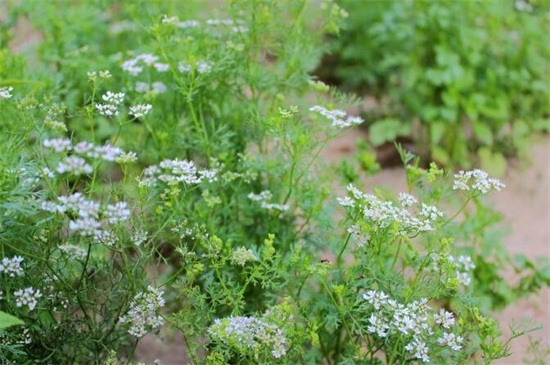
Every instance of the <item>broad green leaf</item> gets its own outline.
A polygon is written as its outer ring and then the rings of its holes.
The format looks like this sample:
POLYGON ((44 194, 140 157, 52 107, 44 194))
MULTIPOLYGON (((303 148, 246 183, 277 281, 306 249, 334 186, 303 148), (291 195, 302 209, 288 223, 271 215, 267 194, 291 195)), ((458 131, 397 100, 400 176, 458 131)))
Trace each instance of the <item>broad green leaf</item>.
POLYGON ((474 123, 473 121, 473 130, 475 135, 477 139, 483 143, 485 145, 492 145, 493 143, 493 134, 489 126, 485 123, 479 121, 475 121, 474 123))
POLYGON ((22 325, 25 323, 24 322, 16 317, 2 311, 0 311, 0 329, 4 329, 13 326, 18 325, 22 325))
POLYGON ((436 162, 443 165, 448 165, 450 160, 450 158, 448 152, 444 149, 438 146, 437 146, 433 148, 432 155, 432 159, 436 162))
POLYGON ((490 149, 486 147, 479 148, 478 154, 480 161, 481 168, 488 172, 491 175, 499 177, 503 176, 506 171, 507 163, 505 157, 501 153, 495 152, 493 153, 490 149))
POLYGON ((439 121, 438 122, 434 122, 429 125, 430 129, 430 141, 432 146, 435 145, 439 144, 439 143, 443 137, 446 130, 447 124, 443 122, 439 121))
POLYGON ((389 118, 380 120, 371 125, 369 129, 369 136, 371 143, 375 146, 379 146, 386 142, 394 141, 397 137, 402 136, 406 136, 410 134, 411 128, 409 124, 404 123, 397 119, 389 118))

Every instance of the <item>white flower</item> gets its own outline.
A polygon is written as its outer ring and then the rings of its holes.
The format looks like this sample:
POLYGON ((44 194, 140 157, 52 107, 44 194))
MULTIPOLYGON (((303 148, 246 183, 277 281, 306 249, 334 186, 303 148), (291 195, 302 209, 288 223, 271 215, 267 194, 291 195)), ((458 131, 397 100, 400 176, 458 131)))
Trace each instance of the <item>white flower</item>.
POLYGON ((346 207, 354 207, 354 202, 350 197, 346 196, 347 197, 338 197, 337 200, 340 205, 346 207))
POLYGON ((108 222, 112 224, 117 224, 127 220, 131 216, 131 212, 126 202, 119 202, 113 205, 107 205, 104 215, 108 222))
POLYGON ((106 161, 115 161, 124 152, 119 148, 114 146, 107 144, 103 146, 95 146, 93 151, 88 154, 89 157, 95 158, 99 157, 106 161))
POLYGON ((68 173, 76 175, 87 174, 92 174, 93 170, 92 166, 87 163, 83 158, 76 156, 67 156, 64 161, 58 163, 57 168, 56 166, 56 171, 61 174, 68 173))
POLYGON ((164 24, 176 24, 179 22, 179 18, 177 16, 169 17, 167 15, 163 15, 162 22, 164 24))
POLYGON ((271 192, 266 190, 267 191, 263 191, 259 194, 250 193, 248 196, 248 198, 254 201, 262 202, 264 201, 268 201, 272 198, 272 194, 271 192))
POLYGON ((157 72, 167 72, 169 69, 169 65, 166 63, 155 62, 154 64, 153 62, 153 67, 155 68, 157 72))
POLYGON ((13 95, 10 93, 13 91, 13 87, 9 86, 10 87, 4 87, 0 88, 0 98, 4 99, 8 99, 12 97, 13 95))
POLYGON ((153 66, 152 65, 159 60, 159 57, 152 54, 147 53, 145 54, 141 54, 134 58, 137 59, 135 60, 142 61, 145 65, 149 66, 153 66))
POLYGON ((383 292, 379 291, 370 290, 363 294, 363 299, 370 303, 374 308, 374 309, 379 310, 382 306, 387 304, 388 302, 389 296, 383 292))
POLYGON ((261 318, 240 316, 238 317, 230 316, 232 317, 221 319, 216 319, 207 331, 213 340, 228 344, 236 343, 241 345, 245 348, 255 351, 264 348, 269 350, 274 358, 279 358, 286 355, 286 349, 287 345, 285 336, 283 330, 268 322, 261 318))
POLYGON ((93 150, 94 146, 92 143, 85 141, 81 141, 74 146, 73 149, 75 153, 83 155, 87 155, 89 152, 93 150))
POLYGON ((434 221, 438 218, 443 217, 443 213, 439 211, 436 207, 427 205, 423 203, 422 202, 422 206, 420 214, 421 215, 425 217, 430 221, 434 221))
POLYGON ((404 193, 402 192, 398 194, 398 199, 402 207, 407 208, 405 207, 410 207, 418 203, 417 199, 413 196, 407 193, 404 193))
POLYGON ((143 230, 138 230, 140 231, 136 231, 132 237, 132 241, 137 248, 147 241, 148 236, 147 232, 143 230))
POLYGON ((108 92, 102 95, 102 99, 106 104, 96 104, 95 106, 101 115, 108 116, 108 117, 117 115, 119 114, 118 109, 118 105, 122 103, 124 99, 125 94, 121 92, 119 93, 114 93, 110 91, 106 91, 108 92))
POLYGON ((103 71, 99 71, 99 74, 100 78, 106 79, 110 79, 112 76, 112 75, 109 70, 101 70, 103 71))
POLYGON ((199 61, 197 64, 197 70, 199 74, 202 74, 207 73, 211 71, 211 67, 210 63, 203 61, 199 61))
POLYGON ((139 118, 144 116, 145 115, 151 110, 152 106, 153 105, 147 104, 137 104, 139 105, 132 106, 131 105, 129 114, 134 116, 135 118, 139 118))
POLYGON ((416 337, 414 337, 412 342, 411 342, 405 346, 405 349, 411 353, 416 358, 420 360, 425 363, 431 362, 428 356, 428 349, 425 343, 416 337))
POLYGON ((448 329, 455 324, 455 321, 453 313, 447 311, 442 308, 434 315, 435 323, 440 324, 443 328, 448 329))
POLYGON ((463 270, 470 271, 474 269, 475 269, 475 265, 472 261, 471 257, 466 255, 460 255, 456 260, 458 264, 462 265, 463 270))
POLYGON ((136 82, 135 91, 141 93, 145 93, 149 91, 150 89, 150 87, 148 83, 142 82, 136 82))
POLYGON ((457 336, 453 333, 443 333, 443 335, 437 340, 438 344, 443 345, 445 345, 456 351, 460 350, 462 347, 461 343, 463 342, 463 338, 461 336, 457 336))
POLYGON ((71 150, 72 148, 72 143, 70 139, 64 139, 61 138, 57 139, 47 139, 43 141, 43 146, 46 148, 50 148, 54 150, 54 151, 58 153, 71 150))
POLYGON ((127 314, 119 318, 121 323, 127 323, 131 325, 127 333, 139 338, 143 336, 148 332, 158 328, 164 323, 163 319, 158 313, 165 303, 164 299, 162 298, 163 292, 149 285, 146 292, 137 293, 130 305, 130 308, 127 314))
POLYGON ((16 300, 16 306, 21 307, 26 305, 31 311, 37 306, 37 301, 42 295, 39 290, 35 289, 31 287, 27 287, 27 288, 18 290, 13 293, 16 300))
POLYGON ((108 92, 103 95, 102 94, 102 99, 106 102, 110 104, 118 105, 122 103, 124 99, 125 93, 119 92, 121 93, 114 93, 110 91, 106 91, 108 92))
POLYGON ((95 106, 101 115, 110 117, 113 116, 118 115, 119 113, 117 106, 118 105, 110 104, 96 104, 95 106))
POLYGON ((196 20, 186 20, 188 21, 183 21, 176 23, 176 27, 184 29, 185 28, 196 27, 200 26, 200 22, 196 20))
MULTIPOLYGON (((196 70, 199 74, 203 74, 207 73, 211 71, 212 67, 210 63, 205 61, 198 61, 195 66, 196 70)), ((192 65, 186 62, 182 62, 184 61, 178 63, 178 70, 182 73, 188 73, 192 71, 193 69, 192 65)))
POLYGON ((132 76, 136 76, 142 72, 144 67, 137 65, 138 60, 134 59, 133 59, 125 61, 122 65, 122 69, 128 73, 132 76))
POLYGON ((120 164, 132 163, 136 161, 137 161, 137 155, 135 152, 131 151, 130 152, 126 152, 122 153, 119 157, 116 158, 116 162, 120 164))
POLYGON ((152 83, 152 90, 155 92, 160 94, 166 92, 167 90, 167 88, 164 83, 163 83, 159 81, 152 83))
POLYGON ((192 69, 190 64, 183 62, 179 62, 178 65, 178 70, 182 73, 187 73, 191 71, 191 69, 192 69))
POLYGON ((347 116, 347 112, 340 110, 329 110, 321 106, 314 106, 309 109, 309 111, 316 112, 325 117, 331 121, 333 127, 344 128, 363 123, 364 121, 362 118, 354 116, 347 116))
POLYGON ((492 190, 501 191, 505 186, 499 179, 489 178, 487 173, 482 170, 476 169, 471 171, 461 171, 454 175, 454 179, 453 189, 456 190, 470 191, 474 190, 482 194, 486 194, 492 190))
POLYGON ((347 231, 357 242, 357 244, 356 242, 357 247, 362 247, 366 246, 369 242, 371 237, 368 233, 363 233, 359 225, 355 224, 351 226, 350 226, 347 231))
POLYGON ((23 267, 22 269, 21 264, 24 258, 20 256, 15 256, 11 258, 4 257, 0 263, 0 273, 6 273, 9 277, 21 276, 24 274, 23 267))
POLYGON ((386 337, 388 334, 390 326, 386 323, 382 317, 378 317, 374 312, 369 318, 368 320, 370 324, 367 328, 367 332, 376 334, 378 336, 382 338, 386 337))
POLYGON ((73 259, 83 259, 85 258, 87 253, 86 249, 83 248, 78 246, 66 244, 58 247, 61 252, 62 252, 70 258, 73 259))

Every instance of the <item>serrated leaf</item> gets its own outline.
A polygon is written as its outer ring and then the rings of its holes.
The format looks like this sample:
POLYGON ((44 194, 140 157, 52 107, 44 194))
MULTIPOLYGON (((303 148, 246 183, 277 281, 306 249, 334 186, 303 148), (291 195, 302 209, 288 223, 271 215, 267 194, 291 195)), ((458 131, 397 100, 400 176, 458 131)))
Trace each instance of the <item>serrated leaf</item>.
POLYGON ((16 317, 2 311, 0 311, 0 329, 2 329, 17 325, 22 325, 25 323, 24 322, 16 317))

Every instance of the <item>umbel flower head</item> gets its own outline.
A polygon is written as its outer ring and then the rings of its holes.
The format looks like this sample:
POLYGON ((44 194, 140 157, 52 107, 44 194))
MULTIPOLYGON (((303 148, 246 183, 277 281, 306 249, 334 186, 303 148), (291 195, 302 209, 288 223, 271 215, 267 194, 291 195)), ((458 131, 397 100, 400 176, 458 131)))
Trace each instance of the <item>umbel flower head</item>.
POLYGON ((139 338, 151 331, 160 327, 164 322, 163 318, 159 315, 160 308, 164 306, 165 302, 162 296, 163 292, 151 286, 148 286, 147 291, 139 293, 136 295, 130 305, 130 309, 127 314, 120 317, 119 319, 122 324, 131 324, 128 332, 129 334, 139 338))
POLYGON ((256 354, 265 351, 269 352, 275 358, 280 358, 286 354, 286 339, 283 330, 261 318, 256 317, 236 316, 220 319, 216 319, 213 325, 208 330, 210 337, 215 341, 229 346, 236 352, 244 355, 251 352, 256 354))

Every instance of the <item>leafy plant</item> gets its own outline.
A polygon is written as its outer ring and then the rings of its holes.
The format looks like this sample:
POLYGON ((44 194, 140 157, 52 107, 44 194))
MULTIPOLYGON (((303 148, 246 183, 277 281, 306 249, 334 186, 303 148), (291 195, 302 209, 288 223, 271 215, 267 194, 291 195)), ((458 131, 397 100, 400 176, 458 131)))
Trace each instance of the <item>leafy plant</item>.
POLYGON ((460 1, 341 1, 342 5, 350 14, 346 29, 337 37, 331 38, 331 52, 320 72, 321 77, 340 83, 347 90, 374 95, 379 102, 372 114, 372 122, 369 127, 371 142, 376 146, 402 136, 412 136, 418 154, 426 161, 434 160, 441 163, 470 168, 474 163, 500 174, 505 167, 504 157, 515 155, 525 156, 530 137, 533 133, 550 130, 548 102, 550 94, 548 75, 548 33, 539 30, 549 28, 548 3, 519 1, 504 3, 460 1))
MULTIPOLYGON (((62 2, 66 7, 45 6, 43 15, 27 4, 12 3, 11 14, 28 17, 45 37, 35 57, 17 57, 5 49, 2 73, 15 77, 0 89, 0 147, 0 275, 2 279, 0 310, 22 320, 24 325, 3 329, 0 356, 3 363, 122 363, 134 360, 134 349, 145 334, 169 328, 181 332, 189 358, 194 364, 259 363, 381 363, 410 363, 428 360, 451 363, 474 362, 481 355, 486 363, 506 355, 506 342, 499 340, 498 324, 486 314, 486 309, 501 306, 548 283, 543 267, 525 260, 517 268, 525 275, 520 287, 502 301, 496 292, 486 290, 507 261, 490 262, 483 243, 498 216, 486 208, 481 196, 503 185, 480 170, 451 174, 434 166, 424 171, 413 157, 401 151, 408 168, 409 192, 394 197, 381 190, 367 194, 350 184, 347 198, 334 191, 341 184, 316 160, 328 141, 363 121, 339 108, 354 102, 309 76, 323 50, 322 34, 336 30, 346 13, 329 1, 319 8, 301 0, 277 1, 252 0, 230 2, 222 18, 207 18, 201 2, 178 7, 166 1, 130 1, 113 8, 109 2, 62 2), (104 28, 86 38, 99 25, 118 31, 109 35, 104 28), (137 34, 126 43, 129 29, 137 34)), ((378 168, 367 145, 359 145, 358 164, 371 173, 378 168)), ((354 168, 349 164, 343 174, 355 180, 354 168)))

